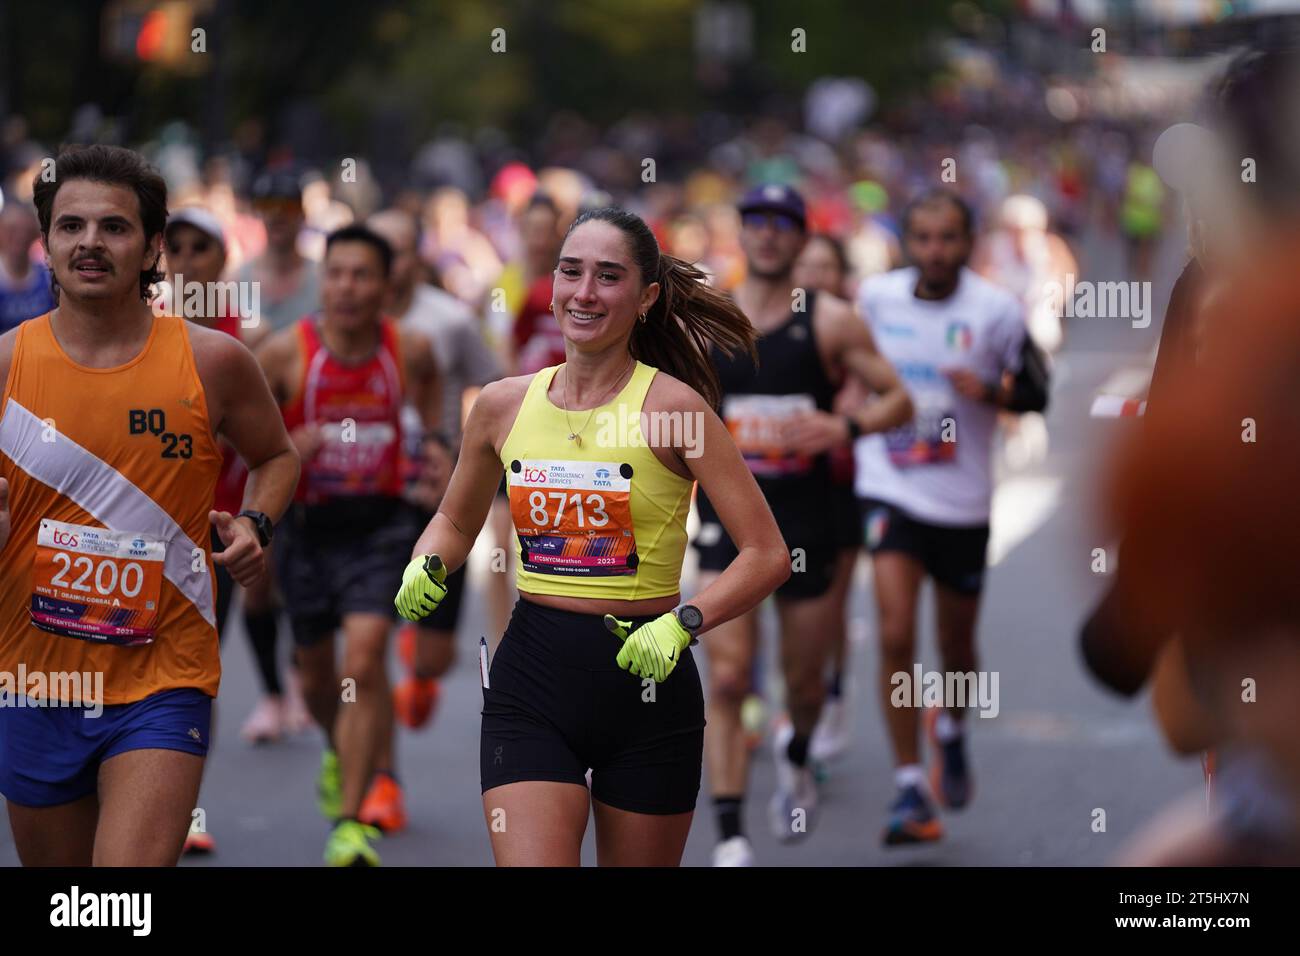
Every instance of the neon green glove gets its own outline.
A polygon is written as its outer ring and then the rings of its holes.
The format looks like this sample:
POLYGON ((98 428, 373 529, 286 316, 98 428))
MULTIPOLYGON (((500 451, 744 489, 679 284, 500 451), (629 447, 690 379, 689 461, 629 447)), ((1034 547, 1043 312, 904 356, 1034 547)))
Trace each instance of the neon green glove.
POLYGON ((603 619, 606 629, 625 641, 616 659, 619 667, 637 676, 652 678, 656 683, 665 681, 677 665, 681 652, 692 642, 692 636, 680 623, 674 613, 669 612, 634 629, 631 621, 621 621, 608 613, 603 619))
POLYGON ((408 621, 417 622, 433 612, 448 592, 445 585, 446 569, 438 554, 421 557, 415 557, 408 564, 403 572, 402 583, 394 602, 399 615, 408 621))

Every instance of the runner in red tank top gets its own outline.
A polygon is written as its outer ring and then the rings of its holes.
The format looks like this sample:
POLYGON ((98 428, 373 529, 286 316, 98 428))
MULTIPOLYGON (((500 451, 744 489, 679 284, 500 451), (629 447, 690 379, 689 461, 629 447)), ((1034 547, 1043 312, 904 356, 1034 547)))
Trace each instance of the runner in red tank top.
POLYGON ((403 497, 404 483, 400 413, 407 396, 419 412, 425 429, 438 428, 440 385, 431 343, 416 331, 398 328, 381 314, 393 257, 388 243, 365 227, 350 226, 329 235, 324 264, 321 316, 307 318, 270 338, 258 354, 304 464, 293 507, 282 523, 274 561, 291 619, 306 701, 327 739, 318 785, 321 812, 336 823, 324 853, 329 865, 379 864, 378 854, 369 843, 379 831, 357 820, 380 752, 391 739, 394 727, 393 702, 386 669, 386 645, 395 614, 392 599, 419 528, 403 497), (343 673, 355 681, 355 701, 341 708, 333 636, 341 626, 345 642, 343 673))
POLYGON ((283 407, 284 421, 291 434, 301 429, 318 429, 316 453, 304 463, 294 502, 320 506, 342 498, 371 497, 399 498, 404 486, 400 417, 404 389, 397 329, 389 320, 378 324, 379 341, 369 357, 357 363, 336 355, 326 346, 320 318, 308 317, 296 324, 302 372, 300 387, 283 407))

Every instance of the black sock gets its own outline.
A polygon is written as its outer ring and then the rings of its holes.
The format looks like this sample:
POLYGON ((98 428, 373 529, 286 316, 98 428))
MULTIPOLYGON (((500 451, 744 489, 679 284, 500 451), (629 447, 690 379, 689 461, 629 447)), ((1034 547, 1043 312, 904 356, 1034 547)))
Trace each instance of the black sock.
POLYGON ((732 797, 716 797, 714 801, 715 811, 717 815, 721 839, 723 841, 742 835, 741 812, 743 797, 739 796, 732 797))
POLYGON ((245 614, 245 623, 265 692, 269 695, 279 696, 282 692, 276 659, 276 642, 278 627, 277 613, 273 610, 245 614))
POLYGON ((798 767, 804 767, 807 762, 810 740, 810 736, 797 734, 791 738, 786 752, 788 759, 798 767))
POLYGON ((837 699, 841 697, 842 691, 842 680, 843 676, 842 671, 836 669, 832 674, 827 686, 827 696, 837 699))

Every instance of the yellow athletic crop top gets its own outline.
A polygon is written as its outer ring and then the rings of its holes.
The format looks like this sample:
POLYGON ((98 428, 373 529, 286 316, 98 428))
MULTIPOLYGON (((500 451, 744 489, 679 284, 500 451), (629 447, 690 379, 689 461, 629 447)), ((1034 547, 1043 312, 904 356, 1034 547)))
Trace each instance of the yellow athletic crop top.
MULTIPOLYGON (((581 441, 570 440, 566 412, 546 396, 559 365, 542 369, 533 378, 501 452, 516 535, 517 587, 523 593, 630 600, 674 595, 680 590, 680 573, 687 539, 686 520, 693 483, 666 468, 647 444, 640 412, 657 369, 638 362, 628 384, 604 406, 567 414, 581 441)), ((670 435, 670 427, 650 428, 650 437, 670 435)))

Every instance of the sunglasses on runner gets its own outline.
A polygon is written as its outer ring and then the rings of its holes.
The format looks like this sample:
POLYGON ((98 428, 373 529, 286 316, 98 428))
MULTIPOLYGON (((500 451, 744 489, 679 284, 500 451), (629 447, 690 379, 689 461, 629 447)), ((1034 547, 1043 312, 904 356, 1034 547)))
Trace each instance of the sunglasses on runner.
POLYGON ((776 212, 769 212, 755 211, 742 214, 741 220, 744 228, 757 230, 769 225, 781 233, 790 233, 802 230, 802 224, 797 220, 787 215, 776 212))

